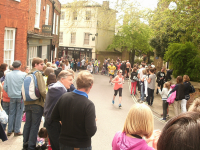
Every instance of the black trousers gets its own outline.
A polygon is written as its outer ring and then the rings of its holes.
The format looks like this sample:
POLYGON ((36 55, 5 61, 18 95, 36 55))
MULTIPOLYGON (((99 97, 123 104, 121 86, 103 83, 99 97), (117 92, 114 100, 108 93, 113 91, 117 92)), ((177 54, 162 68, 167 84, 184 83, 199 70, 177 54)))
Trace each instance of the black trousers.
MULTIPOLYGON (((161 88, 161 92, 162 91, 164 83, 164 80, 160 80, 160 82, 158 82, 158 87, 159 87, 161 88)), ((160 93, 158 92, 158 88, 157 88, 156 94, 160 93)))
POLYGON ((154 96, 154 89, 152 89, 148 88, 148 95, 147 99, 148 105, 152 105, 153 104, 154 96))
POLYGON ((50 138, 50 142, 52 149, 53 150, 60 150, 59 143, 59 138, 61 130, 61 124, 59 122, 53 121, 55 122, 51 122, 49 125, 47 122, 45 123, 48 134, 49 140, 50 138))
POLYGON ((163 100, 163 119, 166 119, 167 115, 168 102, 165 100, 163 100))

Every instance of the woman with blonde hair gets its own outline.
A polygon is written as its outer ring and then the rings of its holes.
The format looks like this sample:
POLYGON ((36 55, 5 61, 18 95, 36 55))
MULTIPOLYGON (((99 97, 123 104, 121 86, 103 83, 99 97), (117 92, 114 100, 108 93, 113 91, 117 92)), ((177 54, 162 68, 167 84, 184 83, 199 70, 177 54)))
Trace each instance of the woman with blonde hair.
POLYGON ((121 69, 117 71, 117 75, 112 81, 112 83, 115 83, 114 88, 114 94, 112 102, 114 105, 114 101, 116 96, 119 90, 119 108, 123 107, 121 106, 122 96, 122 90, 124 82, 124 79, 122 75, 122 70, 121 69))
POLYGON ((66 60, 65 63, 65 70, 71 69, 70 68, 70 64, 68 60, 66 60))
POLYGON ((112 150, 154 150, 153 148, 148 146, 146 142, 143 138, 144 137, 148 139, 149 138, 150 138, 153 133, 154 123, 153 115, 151 109, 147 106, 144 104, 134 104, 129 111, 129 112, 126 119, 122 132, 118 132, 116 133, 112 142, 112 150))

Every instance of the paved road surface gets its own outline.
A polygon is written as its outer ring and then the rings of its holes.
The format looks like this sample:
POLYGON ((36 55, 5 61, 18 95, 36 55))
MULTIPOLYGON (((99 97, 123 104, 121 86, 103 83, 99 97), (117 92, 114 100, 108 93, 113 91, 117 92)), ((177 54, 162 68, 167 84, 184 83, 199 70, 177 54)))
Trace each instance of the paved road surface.
MULTIPOLYGON (((116 100, 114 105, 111 103, 114 91, 113 90, 113 86, 111 86, 108 82, 109 79, 108 76, 98 75, 94 75, 95 81, 92 89, 89 95, 89 99, 93 101, 95 105, 96 109, 97 123, 97 131, 95 135, 92 139, 92 144, 93 150, 111 150, 112 148, 111 143, 112 145, 112 140, 116 132, 122 130, 126 117, 131 106, 134 102, 130 95, 128 84, 127 80, 125 82, 122 95, 122 107, 120 110, 118 107, 118 97, 116 97, 116 100)), ((14 137, 12 136, 14 135, 10 136, 8 141, 4 142, 5 143, 0 142, 0 150, 21 150, 22 146, 23 137, 14 137)), ((164 125, 164 124, 154 119, 155 121, 155 126, 154 124, 155 129, 162 129, 164 125)), ((25 123, 22 123, 22 127, 21 131, 23 131, 23 124, 25 123)))

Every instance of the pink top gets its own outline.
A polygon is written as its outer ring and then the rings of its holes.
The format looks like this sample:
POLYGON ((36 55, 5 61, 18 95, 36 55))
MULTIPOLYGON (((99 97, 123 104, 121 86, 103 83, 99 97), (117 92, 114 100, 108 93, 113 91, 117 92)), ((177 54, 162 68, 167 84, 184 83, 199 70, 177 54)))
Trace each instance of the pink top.
POLYGON ((126 134, 122 132, 117 132, 114 137, 112 143, 112 150, 153 150, 155 149, 147 145, 146 141, 143 139, 134 138, 126 136, 126 134))
POLYGON ((118 90, 119 88, 123 88, 123 77, 120 78, 118 75, 116 79, 114 80, 116 81, 122 81, 119 83, 115 83, 114 88, 114 90, 118 90))

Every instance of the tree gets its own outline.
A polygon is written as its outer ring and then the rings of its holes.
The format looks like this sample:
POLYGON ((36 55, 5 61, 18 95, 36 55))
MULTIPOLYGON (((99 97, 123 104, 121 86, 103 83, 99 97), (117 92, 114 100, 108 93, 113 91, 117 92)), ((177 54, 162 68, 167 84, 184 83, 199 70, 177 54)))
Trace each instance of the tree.
POLYGON ((147 54, 148 52, 153 51, 152 47, 149 44, 149 40, 151 36, 152 32, 148 25, 140 21, 132 21, 132 22, 122 25, 117 35, 114 37, 113 42, 111 45, 109 45, 107 49, 110 50, 120 48, 122 51, 126 49, 128 51, 132 54, 132 58, 133 58, 132 62, 133 64, 135 55, 138 55, 143 53, 147 54))
POLYGON ((198 52, 197 47, 191 42, 186 42, 185 44, 177 43, 171 43, 168 48, 165 55, 164 56, 165 61, 170 61, 170 68, 174 70, 173 73, 174 77, 176 77, 180 75, 182 75, 182 76, 186 74, 189 75, 190 79, 194 81, 200 81, 200 52, 198 52))
POLYGON ((195 45, 198 45, 200 41, 200 1, 198 0, 159 0, 159 4, 156 10, 152 12, 151 13, 149 18, 152 29, 154 29, 155 37, 160 36, 164 33, 167 33, 172 34, 177 32, 178 31, 182 31, 180 32, 179 32, 174 36, 170 36, 169 39, 170 42, 176 40, 178 37, 180 40, 180 42, 184 43, 188 41, 192 41, 195 45), (172 9, 169 8, 169 6, 171 2, 172 2, 176 3, 176 7, 172 9))

